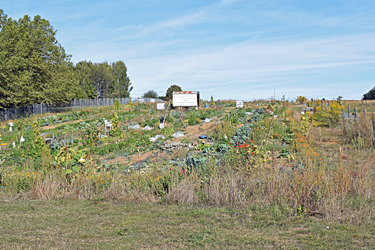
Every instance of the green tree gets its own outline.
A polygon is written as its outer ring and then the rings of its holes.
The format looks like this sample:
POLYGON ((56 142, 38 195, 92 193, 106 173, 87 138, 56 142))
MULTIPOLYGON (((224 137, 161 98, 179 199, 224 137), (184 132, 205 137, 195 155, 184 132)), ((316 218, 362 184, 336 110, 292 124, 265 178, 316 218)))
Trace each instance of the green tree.
POLYGON ((171 100, 173 96, 173 92, 175 92, 182 91, 181 87, 177 85, 174 85, 170 86, 167 90, 165 100, 167 101, 171 100))
POLYGON ((86 62, 87 61, 83 61, 76 64, 74 70, 76 79, 78 80, 79 84, 75 92, 76 93, 74 97, 76 99, 84 99, 88 98, 92 99, 97 97, 96 92, 93 86, 91 79, 92 72, 92 68, 90 67, 90 63, 86 62))
POLYGON ((80 97, 85 95, 90 98, 124 98, 129 97, 131 92, 133 88, 130 81, 129 77, 127 75, 127 69, 123 61, 119 61, 110 64, 106 62, 102 63, 95 63, 83 61, 76 64, 75 69, 75 74, 79 82, 80 88, 77 92, 76 96, 80 97))
POLYGON ((48 21, 37 15, 32 19, 26 15, 17 21, 7 17, 0 8, 0 108, 20 107, 37 103, 62 103, 70 99, 75 95, 73 90, 77 88, 78 84, 73 74, 73 66, 70 60, 71 56, 65 53, 64 48, 55 40, 56 32, 48 21))
POLYGON ((148 90, 148 91, 144 93, 142 97, 145 98, 158 98, 158 95, 156 91, 152 90, 148 90))
POLYGON ((91 64, 92 72, 90 79, 96 92, 97 98, 106 98, 111 97, 111 93, 110 88, 112 84, 113 80, 112 71, 110 65, 106 62, 102 63, 97 63, 91 64))
POLYGON ((211 97, 211 107, 214 107, 215 105, 214 99, 212 95, 211 97))
POLYGON ((365 94, 363 96, 363 100, 375 100, 375 87, 373 88, 365 94))
POLYGON ((130 97, 130 93, 133 89, 133 85, 132 87, 130 79, 127 74, 127 68, 124 62, 120 60, 111 64, 113 79, 113 80, 111 88, 112 92, 111 95, 112 97, 121 98, 126 98, 130 97))

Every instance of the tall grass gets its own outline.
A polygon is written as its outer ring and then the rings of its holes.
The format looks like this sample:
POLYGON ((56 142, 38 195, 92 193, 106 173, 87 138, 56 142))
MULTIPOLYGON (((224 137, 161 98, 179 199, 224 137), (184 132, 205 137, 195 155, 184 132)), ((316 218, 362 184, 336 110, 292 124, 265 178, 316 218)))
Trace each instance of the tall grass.
MULTIPOLYGON (((18 169, 14 167, 3 169, 1 174, 2 196, 13 196, 17 193, 23 192, 33 199, 58 199, 62 198, 83 199, 120 199, 138 201, 186 204, 200 204, 242 206, 256 205, 262 207, 279 206, 289 215, 323 216, 344 222, 365 223, 374 219, 375 182, 374 167, 375 163, 373 122, 371 118, 362 118, 357 121, 343 121, 341 128, 301 128, 299 116, 292 121, 276 121, 266 118, 257 123, 251 136, 259 142, 260 153, 251 157, 256 160, 244 160, 236 150, 228 152, 220 163, 213 160, 191 172, 172 164, 165 158, 155 162, 146 172, 139 171, 127 172, 121 171, 101 172, 94 165, 89 171, 67 174, 63 168, 52 168, 48 171, 35 171, 29 168, 18 169), (293 152, 293 157, 284 158, 277 155, 277 151, 271 152, 266 151, 275 143, 271 139, 276 132, 282 137, 293 134, 293 142, 287 145, 293 152)), ((234 129, 230 123, 222 122, 216 129, 217 138, 233 135, 234 129)), ((177 152, 168 156, 173 158, 184 157, 183 152, 177 152)))

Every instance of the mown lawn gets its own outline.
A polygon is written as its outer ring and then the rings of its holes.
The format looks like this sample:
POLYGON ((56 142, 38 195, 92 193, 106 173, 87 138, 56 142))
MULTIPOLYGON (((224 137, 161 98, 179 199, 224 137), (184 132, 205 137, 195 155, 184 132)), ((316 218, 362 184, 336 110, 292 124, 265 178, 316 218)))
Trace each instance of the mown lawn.
POLYGON ((65 199, 57 201, 36 201, 4 200, 0 201, 0 249, 263 249, 267 248, 284 249, 375 249, 375 223, 360 225, 341 224, 321 218, 290 215, 286 211, 282 211, 277 207, 270 207, 265 210, 255 206, 238 208, 194 205, 187 206, 179 205, 162 205, 158 203, 147 203, 137 204, 120 201, 99 201, 78 200, 74 201, 65 199))

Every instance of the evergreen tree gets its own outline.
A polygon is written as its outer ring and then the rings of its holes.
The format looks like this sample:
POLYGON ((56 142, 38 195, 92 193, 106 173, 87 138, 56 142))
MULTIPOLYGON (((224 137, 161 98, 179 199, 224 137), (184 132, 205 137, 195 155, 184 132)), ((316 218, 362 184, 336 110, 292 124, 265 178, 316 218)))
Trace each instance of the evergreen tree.
POLYGON ((127 72, 127 68, 124 62, 121 60, 111 64, 113 80, 111 89, 112 91, 111 95, 112 97, 121 98, 127 98, 130 96, 130 92, 133 90, 133 86, 131 86, 130 78, 128 77, 127 72))
POLYGON ((373 88, 365 94, 363 96, 363 100, 375 100, 375 87, 373 88))

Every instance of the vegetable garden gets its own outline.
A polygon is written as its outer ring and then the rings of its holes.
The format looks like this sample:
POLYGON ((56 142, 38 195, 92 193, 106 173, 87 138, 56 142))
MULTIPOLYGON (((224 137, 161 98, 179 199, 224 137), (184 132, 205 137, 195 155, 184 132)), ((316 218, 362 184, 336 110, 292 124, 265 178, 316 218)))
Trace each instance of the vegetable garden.
POLYGON ((181 114, 180 110, 170 110, 167 119, 167 127, 162 130, 158 128, 160 116, 165 115, 166 111, 158 111, 153 104, 116 105, 22 119, 14 121, 11 132, 9 123, 3 123, 1 129, 0 171, 1 193, 3 197, 23 196, 27 199, 114 199, 154 201, 170 204, 202 204, 241 206, 256 205, 266 207, 277 205, 285 214, 324 217, 346 221, 353 220, 353 216, 363 223, 364 217, 373 218, 374 185, 374 119, 369 111, 366 116, 362 113, 355 119, 341 119, 341 113, 347 103, 332 101, 330 106, 321 106, 319 101, 306 104, 314 108, 314 112, 300 113, 304 105, 285 101, 259 101, 246 102, 243 109, 235 109, 235 101, 223 101, 208 108, 187 111, 181 114), (112 129, 106 129, 104 119, 112 123, 112 129), (53 139, 47 142, 43 135, 47 134, 53 139), (197 139, 204 134, 208 139, 197 139))

